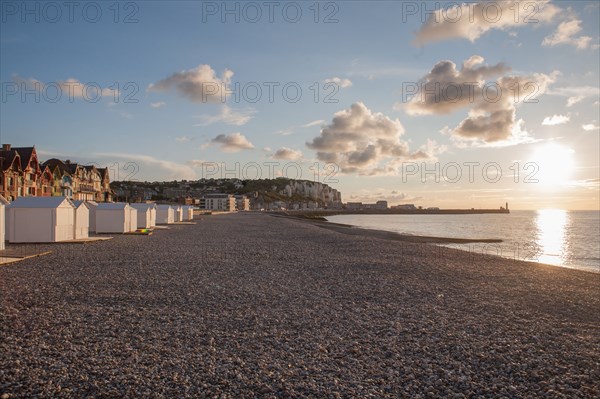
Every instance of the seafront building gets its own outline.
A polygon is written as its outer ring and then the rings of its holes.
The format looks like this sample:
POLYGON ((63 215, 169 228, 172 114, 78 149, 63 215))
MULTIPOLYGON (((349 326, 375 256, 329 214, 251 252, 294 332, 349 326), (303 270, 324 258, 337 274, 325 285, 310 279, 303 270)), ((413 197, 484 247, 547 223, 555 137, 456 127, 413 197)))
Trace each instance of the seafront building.
POLYGON ((234 195, 228 194, 218 193, 213 194, 207 194, 200 198, 199 204, 199 208, 203 210, 221 211, 228 212, 232 212, 236 210, 236 199, 234 195))
POLYGON ((6 206, 10 204, 9 203, 1 194, 0 197, 0 251, 5 249, 5 230, 6 206))
POLYGON ((247 196, 243 195, 235 195, 236 207, 237 211, 249 211, 250 209, 250 200, 247 196))
POLYGON ((75 200, 79 200, 103 202, 110 202, 113 198, 113 193, 110 187, 110 180, 108 168, 99 169, 92 165, 84 165, 54 158, 40 164, 35 146, 29 147, 13 147, 9 144, 3 144, 0 153, 0 194, 11 202, 20 197, 32 197, 62 196, 75 200))

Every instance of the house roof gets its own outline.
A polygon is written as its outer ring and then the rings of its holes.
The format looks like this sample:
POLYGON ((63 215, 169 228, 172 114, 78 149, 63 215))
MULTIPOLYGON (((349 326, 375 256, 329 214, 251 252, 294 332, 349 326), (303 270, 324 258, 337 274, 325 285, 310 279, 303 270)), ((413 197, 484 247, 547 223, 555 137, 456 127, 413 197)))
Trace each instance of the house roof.
POLYGON ((76 174, 77 170, 80 165, 76 163, 67 163, 65 164, 67 168, 67 169, 70 174, 76 174))
MULTIPOLYGON (((2 171, 9 169, 12 165, 16 156, 20 158, 20 155, 15 151, 11 150, 7 151, 3 150, 0 150, 0 158, 4 158, 4 159, 2 163, 2 171)), ((20 169, 20 161, 18 165, 20 169)))
POLYGON ((58 166, 60 172, 62 173, 69 172, 69 169, 67 165, 61 160, 56 158, 52 158, 42 163, 43 168, 44 167, 48 166, 53 172, 58 166))
POLYGON ((56 208, 61 207, 65 205, 73 207, 72 203, 69 199, 65 197, 58 196, 56 197, 19 197, 12 202, 9 206, 11 208, 56 208))
POLYGON ((35 147, 13 147, 12 146, 11 151, 17 151, 20 156, 21 167, 24 171, 27 168, 35 150, 35 147))
POLYGON ((98 171, 98 169, 94 166, 96 165, 82 165, 82 167, 88 171, 98 171))
POLYGON ((104 168, 98 169, 98 170, 100 173, 102 179, 105 179, 109 174, 108 166, 104 168))

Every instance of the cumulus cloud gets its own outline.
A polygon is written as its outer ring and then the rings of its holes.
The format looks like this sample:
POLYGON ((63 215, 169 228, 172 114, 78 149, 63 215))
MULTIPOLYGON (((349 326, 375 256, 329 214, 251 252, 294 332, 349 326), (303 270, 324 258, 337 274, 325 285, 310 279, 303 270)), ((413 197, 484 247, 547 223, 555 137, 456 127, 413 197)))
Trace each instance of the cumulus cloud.
POLYGON ((287 147, 283 147, 279 149, 271 156, 275 159, 288 160, 296 160, 301 159, 303 155, 301 151, 295 150, 287 147))
POLYGON ((181 143, 189 142, 190 141, 194 139, 187 136, 178 136, 180 137, 176 137, 175 140, 176 142, 181 143))
POLYGON ((567 123, 570 119, 570 115, 556 115, 555 113, 555 115, 547 117, 546 116, 542 122, 542 125, 546 126, 550 126, 559 125, 567 123))
POLYGON ((532 13, 524 8, 524 2, 518 1, 501 1, 455 4, 447 8, 441 8, 431 13, 426 21, 416 34, 415 43, 419 45, 451 39, 466 39, 473 42, 490 30, 507 30, 514 27, 525 26, 529 25, 532 19, 545 23, 549 22, 559 13, 560 9, 552 4, 547 0, 527 1, 528 7, 535 6, 535 14, 528 19, 527 15, 532 13), (516 10, 520 11, 518 16, 516 10))
POLYGON ((528 134, 521 128, 522 123, 516 119, 516 104, 528 101, 534 101, 539 96, 545 93, 548 87, 555 79, 557 75, 534 74, 530 76, 522 76, 504 75, 510 69, 502 63, 491 66, 483 65, 484 60, 481 56, 475 55, 465 61, 460 69, 451 61, 439 61, 433 68, 418 84, 416 93, 403 107, 408 114, 415 115, 446 114, 465 107, 470 107, 467 117, 455 128, 448 131, 454 138, 478 143, 484 145, 495 143, 499 145, 528 141, 528 134), (492 81, 487 79, 499 75, 503 75, 492 81))
POLYGON ((571 20, 560 23, 555 32, 543 39, 542 46, 553 46, 565 44, 574 46, 578 49, 588 49, 592 44, 592 37, 588 36, 575 36, 582 30, 581 23, 583 21, 576 19, 571 19, 571 20))
POLYGON ((481 65, 484 61, 483 57, 475 55, 464 61, 460 71, 454 62, 445 60, 437 63, 428 74, 421 79, 417 86, 418 91, 404 107, 407 113, 411 115, 418 115, 441 114, 449 113, 480 100, 483 95, 484 84, 487 78, 508 72, 510 68, 502 63, 491 66, 481 65))
POLYGON ((254 146, 245 136, 238 132, 237 132, 226 135, 227 134, 221 134, 210 140, 210 142, 204 145, 203 148, 213 145, 219 145, 220 149, 224 152, 230 152, 228 153, 238 152, 242 150, 254 149, 254 146))
POLYGON ((582 128, 586 131, 592 131, 599 130, 600 128, 595 122, 594 120, 592 123, 582 125, 582 128))
POLYGON ((212 103, 225 102, 229 94, 229 86, 234 73, 227 68, 222 74, 220 78, 216 73, 208 64, 202 64, 195 68, 175 73, 170 76, 155 83, 149 85, 147 90, 153 92, 162 92, 174 90, 184 97, 193 102, 200 103, 212 103))
POLYGON ((238 126, 242 126, 248 123, 253 117, 252 115, 256 113, 256 110, 252 109, 240 110, 235 110, 226 105, 223 105, 218 115, 202 115, 197 118, 201 118, 201 123, 194 126, 207 126, 215 123, 220 122, 230 125, 238 126))
POLYGON ((335 113, 332 122, 321 129, 320 135, 316 137, 310 142, 306 143, 308 147, 316 151, 316 156, 320 161, 337 164, 342 173, 355 173, 363 175, 396 174, 400 161, 408 159, 422 159, 425 152, 411 153, 407 142, 400 140, 404 132, 404 128, 398 119, 391 119, 381 113, 373 112, 361 101, 353 104, 347 109, 335 113))
POLYGON ((153 108, 160 108, 166 106, 166 102, 155 102, 150 104, 150 106, 153 108))
POLYGON ((348 88, 352 86, 353 84, 351 80, 346 78, 332 77, 334 78, 325 79, 324 82, 327 83, 333 83, 340 87, 341 88, 348 88))

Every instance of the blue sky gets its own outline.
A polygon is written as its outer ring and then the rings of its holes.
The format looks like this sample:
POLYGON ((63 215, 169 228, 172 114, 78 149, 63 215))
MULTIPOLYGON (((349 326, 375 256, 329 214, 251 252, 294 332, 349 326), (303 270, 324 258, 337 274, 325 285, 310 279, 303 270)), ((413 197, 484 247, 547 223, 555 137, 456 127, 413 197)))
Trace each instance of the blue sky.
POLYGON ((231 13, 222 21, 223 2, 81 2, 71 18, 65 2, 54 3, 61 13, 41 2, 2 2, 0 76, 2 87, 0 133, 2 142, 22 146, 35 144, 43 159, 54 156, 112 166, 114 177, 142 180, 169 180, 207 177, 207 163, 216 163, 240 176, 245 164, 258 163, 267 178, 271 161, 276 174, 296 177, 296 165, 301 165, 303 178, 323 180, 328 171, 336 170, 330 184, 342 191, 344 201, 389 199, 390 203, 416 203, 425 206, 498 207, 507 200, 516 208, 556 207, 574 209, 598 209, 599 147, 599 2, 538 1, 472 3, 459 9, 452 3, 439 2, 440 18, 420 13, 434 10, 436 3, 410 2, 275 2, 272 24, 264 2, 226 2, 229 9, 239 8, 239 24, 231 13), (475 90, 474 100, 461 103, 442 96, 430 102, 419 90, 414 98, 403 99, 403 87, 422 88, 419 81, 453 88, 458 83, 475 90), (499 102, 480 100, 484 83, 505 88, 499 102), (234 95, 214 96, 205 90, 223 85, 241 88, 237 102, 234 95), (98 101, 81 97, 85 89, 93 97, 102 88, 98 101), (252 102, 256 85, 263 91, 260 101, 252 102), (268 98, 268 84, 276 84, 272 103, 268 98), (470 162, 475 162, 473 180, 466 176, 470 162), (263 12, 257 23, 250 22, 257 8, 263 12), (297 9, 303 10, 298 22, 292 23, 297 9), (528 14, 538 21, 523 24, 528 14), (293 103, 298 86, 303 94, 293 103), (454 179, 457 164, 462 178, 454 179), (525 102, 528 87, 534 95, 525 102), (437 63, 440 73, 429 74, 437 63), (281 89, 287 84, 289 99, 281 89), (60 89, 61 100, 52 101, 60 89), (315 164, 322 171, 315 177, 315 164), (498 167, 503 177, 495 178, 498 167))

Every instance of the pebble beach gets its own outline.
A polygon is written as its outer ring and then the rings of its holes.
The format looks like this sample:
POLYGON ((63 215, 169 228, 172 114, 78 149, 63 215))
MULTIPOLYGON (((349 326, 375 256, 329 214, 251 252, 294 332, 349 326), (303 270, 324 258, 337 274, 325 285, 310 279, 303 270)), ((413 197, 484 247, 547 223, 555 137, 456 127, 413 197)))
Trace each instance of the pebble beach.
POLYGON ((257 213, 204 216, 194 225, 174 226, 147 236, 115 236, 112 240, 86 244, 24 245, 37 250, 52 250, 51 254, 0 267, 0 398, 58 397, 203 398, 467 398, 471 397, 589 398, 600 397, 600 274, 474 254, 428 244, 396 241, 372 234, 344 234, 312 222, 257 213))

